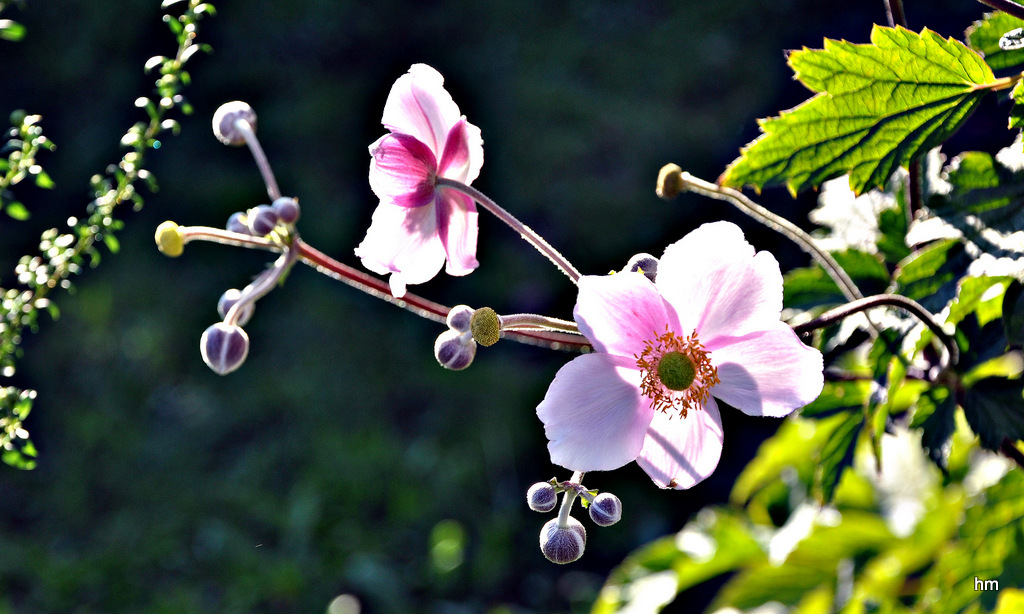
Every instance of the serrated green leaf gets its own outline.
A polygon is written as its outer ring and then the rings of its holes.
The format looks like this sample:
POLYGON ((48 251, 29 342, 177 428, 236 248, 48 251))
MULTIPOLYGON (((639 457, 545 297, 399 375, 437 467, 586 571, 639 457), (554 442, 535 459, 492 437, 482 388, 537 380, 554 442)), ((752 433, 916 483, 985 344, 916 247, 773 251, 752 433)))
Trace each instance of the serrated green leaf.
POLYGON ((1020 380, 1008 380, 1004 378, 987 378, 979 381, 967 391, 963 403, 964 414, 973 431, 979 436, 982 446, 991 450, 998 450, 1006 437, 1013 441, 1024 439, 1024 383, 1020 380))
POLYGON ((1004 276, 968 277, 960 280, 957 297, 952 303, 946 321, 952 324, 956 324, 962 321, 968 313, 977 312, 979 324, 983 326, 1001 315, 1001 309, 992 310, 986 308, 989 303, 1002 304, 1003 291, 993 287, 998 286, 1004 289, 1009 285, 1013 278, 1004 276))
POLYGON ((949 138, 973 111, 988 90, 1011 85, 1008 80, 997 80, 982 57, 954 39, 944 39, 926 28, 919 35, 903 28, 873 27, 870 44, 856 44, 826 39, 823 50, 804 49, 792 53, 788 60, 798 79, 818 95, 777 117, 759 122, 764 134, 741 151, 742 156, 731 164, 719 180, 723 185, 764 187, 785 184, 793 194, 848 172, 855 193, 883 186, 896 169, 949 138))
POLYGON ((999 70, 1012 67, 1024 63, 1024 50, 1003 50, 1000 46, 1000 40, 1007 33, 1017 28, 1024 26, 1024 21, 1003 12, 996 12, 986 15, 984 19, 975 23, 966 31, 967 41, 971 48, 983 54, 986 61, 993 70, 999 70))

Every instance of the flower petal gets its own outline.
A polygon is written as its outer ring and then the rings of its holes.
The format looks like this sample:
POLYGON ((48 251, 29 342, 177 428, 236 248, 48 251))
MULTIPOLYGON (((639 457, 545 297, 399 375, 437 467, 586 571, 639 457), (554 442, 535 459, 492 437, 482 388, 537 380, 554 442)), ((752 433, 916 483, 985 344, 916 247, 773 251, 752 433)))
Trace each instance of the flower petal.
POLYGON ((664 333, 667 324, 672 330, 678 329, 678 320, 673 309, 662 298, 655 286, 643 274, 636 272, 624 272, 603 276, 582 276, 578 282, 579 291, 574 317, 582 333, 591 341, 597 350, 621 356, 632 357, 642 352, 646 342, 664 333))
POLYGON ((718 338, 715 345, 705 347, 711 352, 711 362, 716 366, 721 383, 711 389, 712 395, 749 415, 779 417, 784 416, 816 399, 823 388, 823 360, 820 351, 803 344, 789 326, 779 320, 768 329, 735 338, 718 338))
POLYGON ((723 447, 723 431, 719 409, 712 397, 701 409, 690 410, 686 418, 672 417, 662 412, 656 412, 650 426, 642 449, 636 461, 660 488, 688 489, 706 478, 715 470, 720 459, 723 447))
POLYGON ((632 359, 600 353, 578 356, 558 371, 537 411, 539 417, 544 424, 552 462, 574 471, 613 470, 633 461, 643 446, 645 434, 653 413, 647 400, 641 397, 638 386, 640 375, 632 359))
POLYGON ((480 128, 468 123, 463 116, 451 129, 446 138, 439 164, 439 175, 468 184, 478 177, 483 161, 483 149, 480 128))
POLYGON ((438 233, 445 251, 447 259, 446 271, 449 275, 458 276, 466 275, 480 265, 475 256, 477 244, 478 226, 476 206, 471 198, 454 190, 441 189, 437 199, 438 233))
POLYGON ((369 173, 369 182, 374 193, 383 201, 403 207, 419 207, 434 201, 434 178, 437 168, 435 156, 428 146, 414 137, 406 134, 390 134, 382 137, 369 147, 372 158, 369 173))
POLYGON ((393 294, 397 297, 404 295, 405 285, 423 283, 434 277, 444 264, 445 252, 438 234, 435 206, 405 208, 382 202, 374 212, 370 226, 365 237, 355 251, 356 256, 360 258, 364 267, 379 274, 393 273, 390 281, 393 294))
POLYGON ((697 330, 704 345, 720 334, 736 336, 764 328, 779 319, 782 307, 782 276, 777 262, 769 252, 760 252, 755 255, 753 247, 745 240, 739 227, 729 222, 716 222, 700 226, 667 249, 659 264, 657 282, 658 288, 679 313, 685 330, 697 330))
POLYGON ((444 140, 452 126, 460 119, 461 113, 450 95, 443 87, 444 80, 441 74, 430 66, 423 64, 416 64, 411 67, 408 73, 396 80, 388 96, 383 113, 382 124, 392 132, 412 135, 430 147, 435 156, 439 156, 444 146, 444 140))

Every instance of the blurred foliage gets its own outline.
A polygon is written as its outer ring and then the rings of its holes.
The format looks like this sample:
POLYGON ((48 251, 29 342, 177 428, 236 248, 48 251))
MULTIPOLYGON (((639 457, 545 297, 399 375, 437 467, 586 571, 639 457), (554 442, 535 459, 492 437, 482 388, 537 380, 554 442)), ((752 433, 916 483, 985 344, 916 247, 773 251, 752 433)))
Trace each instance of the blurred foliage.
MULTIPOLYGON (((160 148, 159 136, 166 131, 177 132, 179 123, 165 116, 176 109, 188 115, 192 109, 180 92, 191 79, 183 66, 193 54, 204 47, 195 43, 196 25, 201 16, 212 12, 211 5, 190 0, 164 0, 162 7, 185 4, 183 14, 163 16, 178 44, 177 53, 172 57, 155 56, 146 63, 146 71, 155 70, 160 76, 156 83, 157 101, 144 97, 136 99, 135 106, 145 109, 149 122, 136 122, 121 139, 121 145, 130 150, 117 165, 109 165, 104 173, 94 175, 90 181, 94 199, 87 205, 83 219, 67 217, 68 233, 51 227, 42 233, 37 254, 20 257, 14 271, 19 286, 8 289, 0 287, 0 368, 5 379, 13 376, 24 329, 37 329, 39 312, 47 310, 54 319, 58 314, 57 306, 48 298, 53 289, 70 289, 69 277, 78 274, 86 260, 94 267, 100 262, 100 252, 96 244, 102 242, 114 255, 120 250, 116 234, 124 225, 114 214, 115 208, 129 201, 137 211, 144 203, 135 183, 142 181, 155 191, 155 179, 144 166, 146 152, 160 148)), ((0 161, 0 206, 16 221, 29 218, 29 210, 14 197, 9 189, 29 176, 39 188, 52 189, 55 183, 35 160, 40 149, 55 149, 54 143, 42 134, 39 116, 17 111, 11 114, 12 127, 3 150, 10 150, 6 161, 0 161)), ((36 396, 35 391, 6 387, 6 394, 0 397, 0 449, 4 463, 21 468, 34 468, 35 449, 23 424, 36 396)))
MULTIPOLYGON (((952 376, 964 389, 927 378, 937 359, 930 335, 895 313, 883 322, 899 334, 875 341, 857 324, 833 326, 815 337, 838 377, 801 417, 781 423, 726 414, 726 450, 716 475, 687 493, 657 492, 637 467, 590 477, 624 501, 624 522, 594 534, 585 558, 567 569, 550 566, 536 549, 540 521, 523 505, 526 486, 555 472, 545 458, 543 432, 532 410, 566 355, 504 344, 481 353, 467 374, 443 372, 429 353, 437 328, 301 269, 261 303, 249 330, 254 342, 245 369, 220 379, 201 363, 197 345, 223 289, 244 284, 266 255, 198 244, 171 263, 152 247, 152 229, 165 218, 213 226, 267 198, 246 153, 223 149, 209 134, 209 116, 226 99, 247 99, 260 115, 260 134, 282 186, 303 199, 303 238, 329 253, 350 257, 376 203, 366 182, 367 146, 381 134, 380 112, 392 80, 417 61, 437 66, 464 113, 482 128, 487 154, 480 185, 589 272, 619 269, 631 253, 662 247, 705 220, 742 218, 735 212, 684 196, 685 207, 663 207, 652 194, 657 169, 670 158, 698 175, 716 174, 757 131, 749 119, 793 105, 806 93, 790 86, 781 50, 831 38, 861 40, 884 15, 882 3, 831 4, 801 0, 740 0, 725 10, 711 3, 573 1, 557 7, 517 2, 222 1, 203 36, 218 52, 199 61, 189 96, 195 115, 180 117, 180 138, 146 163, 165 180, 145 210, 120 213, 126 223, 106 245, 117 253, 60 300, 62 320, 28 337, 7 397, 35 443, 7 462, 36 463, 35 471, 0 470, 0 612, 336 612, 358 603, 365 612, 575 612, 618 608, 694 610, 709 604, 750 608, 772 599, 802 610, 932 608, 947 603, 1012 611, 1020 581, 1020 477, 976 444, 1004 448, 997 435, 1015 432, 1014 352, 1020 350, 1021 290, 1014 277, 1018 171, 1003 109, 989 96, 953 136, 954 146, 981 153, 928 161, 928 199, 914 212, 901 179, 874 194, 864 241, 854 241, 848 213, 820 217, 822 239, 837 238, 835 257, 866 294, 894 288, 915 295, 955 326, 964 360, 952 376), (1001 583, 999 594, 967 591, 971 574, 1001 583), (627 552, 685 524, 680 536, 652 542, 603 580, 627 552), (988 267, 988 240, 997 242, 1010 272, 988 267), (908 232, 931 219, 936 236, 907 244, 908 232), (31 416, 20 394, 41 389, 31 416), (902 457, 932 460, 900 473, 902 457)), ((2 271, 38 248, 36 237, 81 211, 81 194, 134 117, 124 103, 152 84, 178 87, 166 35, 155 0, 31 3, 19 17, 27 37, 0 50, 27 77, 6 82, 0 103, 40 114, 60 151, 43 161, 58 190, 17 187, 32 217, 3 228, 2 271)), ((423 287, 425 295, 567 317, 576 298, 563 278, 492 220, 481 219, 480 269, 469 279, 439 279, 423 287)), ((758 248, 773 250, 785 270, 787 315, 807 318, 843 300, 831 280, 789 244, 743 219, 745 233, 758 248)), ((980 12, 975 2, 947 0, 907 8, 941 36, 955 35, 980 12)), ((163 90, 137 104, 151 119, 122 138, 123 147, 153 149, 160 140, 146 128, 186 102, 163 90)), ((803 219, 817 199, 764 193, 762 203, 792 219, 803 219)), ((130 171, 117 165, 93 190, 119 190, 130 171)), ((839 210, 867 207, 850 192, 839 210)), ((171 19, 178 42, 195 32, 171 19)))

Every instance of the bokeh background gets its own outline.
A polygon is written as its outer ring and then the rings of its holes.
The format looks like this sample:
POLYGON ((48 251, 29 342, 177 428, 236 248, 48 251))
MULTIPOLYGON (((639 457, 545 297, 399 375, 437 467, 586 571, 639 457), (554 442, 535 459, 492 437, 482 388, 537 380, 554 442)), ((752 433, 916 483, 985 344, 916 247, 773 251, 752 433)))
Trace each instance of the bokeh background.
MULTIPOLYGON (((528 511, 523 494, 532 482, 570 475, 547 460, 543 430, 533 411, 555 372, 573 355, 505 342, 480 351, 471 369, 457 374, 438 368, 430 349, 441 328, 301 267, 259 305, 247 329, 253 344, 244 368, 224 378, 213 374, 199 359, 198 336, 217 319, 216 300, 225 289, 244 286, 270 259, 267 254, 208 244, 191 244, 179 260, 160 256, 151 239, 158 222, 221 226, 230 214, 266 200, 260 177, 246 150, 225 148, 211 136, 210 119, 219 103, 246 99, 259 113, 259 134, 284 192, 301 198, 301 235, 315 246, 352 264, 376 202, 367 183, 368 145, 383 133, 379 120, 391 83, 417 61, 439 68, 462 111, 484 133, 485 165, 477 186, 538 231, 586 273, 620 268, 636 251, 657 253, 700 223, 724 218, 739 223, 757 248, 774 250, 784 269, 806 265, 806 257, 726 206, 690 195, 665 204, 653 194, 658 169, 669 161, 711 181, 757 133, 755 120, 801 102, 807 95, 785 66, 784 49, 820 46, 823 36, 867 43, 871 24, 886 20, 883 1, 737 0, 730 2, 623 2, 218 0, 217 17, 201 22, 199 39, 215 49, 190 63, 192 114, 148 161, 161 186, 141 211, 122 210, 121 252, 76 279, 74 292, 56 297, 62 316, 27 337, 15 384, 40 390, 27 425, 40 452, 38 468, 25 472, 0 465, 0 613, 325 612, 338 595, 352 595, 366 612, 586 612, 609 570, 634 548, 681 527, 700 506, 726 500, 734 478, 777 423, 725 411, 726 444, 718 473, 688 492, 659 491, 636 465, 587 476, 587 486, 616 493, 624 501, 624 521, 608 529, 590 527, 586 556, 566 568, 546 562, 536 544, 545 517, 528 511)), ((9 288, 18 256, 34 251, 40 232, 85 211, 91 177, 122 156, 117 140, 142 115, 132 101, 151 92, 154 78, 142 70, 147 57, 175 51, 157 0, 29 2, 4 14, 29 28, 24 42, 0 42, 0 113, 20 108, 42 115, 44 131, 59 147, 39 159, 58 185, 53 191, 18 188, 34 216, 27 223, 0 219, 0 276, 9 288)), ((571 317, 573 285, 509 230, 482 213, 478 270, 466 278, 441 278, 413 290, 441 302, 571 317)), ((911 27, 957 37, 986 7, 969 0, 906 3, 911 27)), ((994 151, 1010 142, 1003 115, 983 108, 957 137, 956 147, 994 151)), ((782 190, 769 190, 760 201, 804 225, 815 195, 792 199, 782 190)), ((715 586, 705 594, 672 610, 698 611, 715 586)))

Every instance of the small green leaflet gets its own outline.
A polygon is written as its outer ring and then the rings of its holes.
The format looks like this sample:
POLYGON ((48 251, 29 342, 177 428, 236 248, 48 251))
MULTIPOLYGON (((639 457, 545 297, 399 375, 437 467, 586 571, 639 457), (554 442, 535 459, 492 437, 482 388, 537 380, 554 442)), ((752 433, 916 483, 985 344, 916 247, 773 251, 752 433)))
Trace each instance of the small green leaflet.
POLYGON ((1024 50, 1018 49, 1005 49, 1001 47, 1000 42, 1005 35, 1016 29, 1024 27, 1024 21, 1001 11, 986 15, 985 19, 974 23, 966 32, 967 42, 971 48, 983 54, 988 65, 994 70, 1000 70, 1010 68, 1024 63, 1024 50))
POLYGON ((741 156, 726 168, 718 183, 734 187, 753 186, 757 189, 785 183, 792 194, 820 185, 825 181, 849 172, 851 188, 858 194, 875 187, 882 188, 896 169, 943 142, 960 127, 988 91, 1013 86, 1011 79, 996 79, 982 57, 954 39, 944 39, 926 28, 919 35, 903 28, 873 27, 870 44, 856 44, 826 39, 823 50, 804 49, 792 52, 788 59, 797 79, 817 94, 802 104, 775 117, 758 121, 764 134, 741 150, 741 156))

